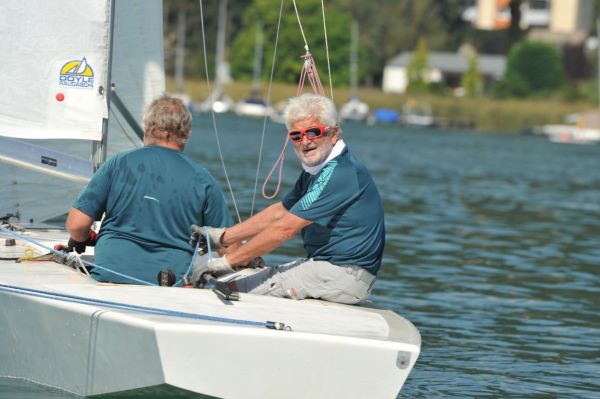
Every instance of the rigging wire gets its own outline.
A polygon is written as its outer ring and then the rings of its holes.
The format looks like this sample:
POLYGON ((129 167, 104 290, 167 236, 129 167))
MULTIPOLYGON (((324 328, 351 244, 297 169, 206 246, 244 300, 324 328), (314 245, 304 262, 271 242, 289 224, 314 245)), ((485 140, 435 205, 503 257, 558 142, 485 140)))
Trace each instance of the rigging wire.
POLYGON ((308 53, 309 49, 309 48, 306 37, 304 33, 298 10, 295 0, 293 0, 293 4, 298 22, 300 29, 305 45, 305 49, 308 53))
POLYGON ((334 98, 333 93, 333 88, 331 74, 330 59, 328 43, 328 39, 326 23, 325 11, 324 0, 321 0, 322 14, 324 33, 326 52, 327 65, 328 69, 328 74, 330 90, 330 95, 332 102, 334 98))
MULTIPOLYGON (((330 90, 331 99, 333 100, 333 89, 331 77, 330 57, 329 52, 327 32, 326 23, 325 11, 324 0, 321 0, 322 16, 324 32, 325 43, 326 51, 326 55, 328 70, 328 76, 329 80, 330 90)), ((304 57, 308 62, 308 56, 310 55, 308 43, 305 35, 296 3, 296 0, 293 0, 293 3, 295 12, 299 26, 305 45, 306 54, 304 57)), ((318 75, 316 72, 316 66, 314 66, 314 60, 312 60, 313 67, 315 76, 317 74, 318 85, 320 85, 320 80, 318 80, 318 75)), ((313 82, 311 78, 311 74, 309 71, 309 79, 314 88, 315 84, 313 82)), ((299 84, 299 93, 301 88, 299 84)))
POLYGON ((115 121, 120 128, 123 134, 127 139, 133 147, 138 148, 142 147, 142 143, 141 145, 140 140, 137 136, 132 136, 129 130, 125 128, 124 124, 122 122, 118 116, 117 118, 117 114, 111 107, 111 112, 115 121))
MULTIPOLYGON (((225 164, 220 142, 214 109, 211 108, 211 112, 214 131, 220 160, 228 188, 230 192, 234 208, 237 216, 238 222, 242 221, 233 190, 225 164)), ((202 43, 203 47, 204 63, 207 86, 210 100, 211 87, 208 74, 207 54, 203 9, 203 1, 199 0, 201 20, 202 43)), ((214 72, 218 74, 218 71, 214 72)))
MULTIPOLYGON (((271 69, 268 89, 267 100, 267 105, 270 106, 271 102, 271 95, 272 87, 278 43, 281 23, 283 11, 284 0, 281 0, 280 7, 280 11, 279 15, 274 46, 271 69)), ((267 118, 266 114, 263 121, 263 127, 261 136, 259 152, 256 172, 254 188, 252 200, 250 216, 254 215, 254 209, 257 191, 258 187, 258 183, 260 167, 262 159, 262 155, 264 144, 267 118)), ((287 136, 286 138, 286 144, 287 142, 287 136)))
MULTIPOLYGON (((304 61, 298 85, 296 96, 301 95, 307 76, 314 93, 320 94, 324 96, 324 90, 316 66, 314 59, 309 50, 308 43, 306 39, 295 0, 293 0, 294 8, 302 36, 304 40, 306 53, 302 57, 304 61)), ((265 199, 272 199, 278 194, 282 179, 282 173, 286 149, 290 139, 287 136, 283 149, 266 177, 262 187, 262 194, 265 199), (279 167, 277 185, 272 195, 266 195, 266 186, 276 168, 279 167)), ((331 71, 329 57, 329 50, 327 42, 327 35, 325 13, 323 0, 321 0, 326 49, 331 98, 333 101, 333 91, 331 75, 331 71)))

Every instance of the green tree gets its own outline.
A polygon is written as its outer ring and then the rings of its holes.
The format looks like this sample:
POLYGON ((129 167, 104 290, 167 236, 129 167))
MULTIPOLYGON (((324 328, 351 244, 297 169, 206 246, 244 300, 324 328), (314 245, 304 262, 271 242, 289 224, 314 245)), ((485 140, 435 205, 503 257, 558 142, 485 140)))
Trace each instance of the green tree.
POLYGON ((470 97, 474 97, 480 95, 482 92, 482 80, 479 71, 478 63, 478 59, 476 54, 471 54, 469 57, 469 64, 466 73, 462 76, 461 83, 466 95, 470 97))
MULTIPOLYGON (((275 6, 272 0, 255 0, 252 4, 246 8, 242 18, 242 26, 232 43, 228 56, 234 78, 250 78, 252 73, 256 22, 261 19, 264 23, 264 58, 263 78, 269 78, 272 63, 280 8, 275 6)), ((297 82, 303 61, 299 58, 305 54, 305 44, 301 33, 292 2, 285 2, 278 39, 274 73, 274 81, 297 82)), ((348 57, 350 46, 350 36, 351 18, 349 14, 333 4, 326 7, 327 38, 329 47, 329 58, 333 84, 347 85, 349 80, 348 57)), ((325 38, 320 0, 304 0, 297 3, 303 29, 311 52, 315 60, 320 77, 325 88, 329 83, 325 38)))
POLYGON ((407 92, 423 92, 427 90, 428 83, 426 80, 426 76, 428 64, 428 49, 426 40, 424 38, 420 38, 418 42, 416 50, 412 53, 409 64, 407 68, 408 81, 407 92))
POLYGON ((562 86, 563 81, 561 57, 555 47, 549 44, 538 42, 523 41, 512 47, 508 55, 506 75, 504 79, 510 93, 516 96, 523 97, 550 92, 562 86))

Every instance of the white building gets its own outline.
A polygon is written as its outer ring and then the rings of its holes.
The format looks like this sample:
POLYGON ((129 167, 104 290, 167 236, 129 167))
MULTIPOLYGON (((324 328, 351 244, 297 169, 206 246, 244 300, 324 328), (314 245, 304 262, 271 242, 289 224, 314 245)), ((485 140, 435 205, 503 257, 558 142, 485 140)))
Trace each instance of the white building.
MULTIPOLYGON (((459 88, 462 76, 468 69, 469 63, 469 59, 468 55, 459 53, 441 52, 431 51, 428 55, 428 70, 426 78, 429 82, 440 82, 451 88, 459 88)), ((408 84, 408 78, 407 69, 411 59, 412 53, 408 52, 403 52, 389 61, 384 68, 382 90, 386 92, 404 93, 408 84)), ((485 84, 489 84, 489 82, 499 80, 503 77, 506 66, 506 60, 505 56, 495 55, 488 55, 483 54, 477 56, 479 72, 485 84)))

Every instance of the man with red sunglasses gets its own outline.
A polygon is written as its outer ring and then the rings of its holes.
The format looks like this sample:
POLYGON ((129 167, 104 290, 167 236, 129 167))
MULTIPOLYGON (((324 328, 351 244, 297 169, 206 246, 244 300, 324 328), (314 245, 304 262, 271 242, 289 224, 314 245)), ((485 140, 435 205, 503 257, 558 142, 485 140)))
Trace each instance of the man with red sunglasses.
POLYGON ((192 277, 193 281, 201 281, 204 272, 218 276, 233 272, 233 267, 246 265, 252 260, 275 249, 301 231, 307 257, 285 264, 266 268, 252 275, 237 277, 228 282, 235 291, 298 299, 315 298, 342 303, 355 304, 367 298, 381 264, 385 238, 382 201, 374 182, 364 165, 350 152, 342 139, 335 106, 327 97, 314 94, 304 94, 289 101, 284 114, 288 135, 304 169, 295 185, 282 201, 272 205, 245 221, 229 228, 192 226, 192 244, 199 240, 205 247, 208 240, 212 250, 246 242, 222 257, 211 259, 208 263, 196 262, 192 277))

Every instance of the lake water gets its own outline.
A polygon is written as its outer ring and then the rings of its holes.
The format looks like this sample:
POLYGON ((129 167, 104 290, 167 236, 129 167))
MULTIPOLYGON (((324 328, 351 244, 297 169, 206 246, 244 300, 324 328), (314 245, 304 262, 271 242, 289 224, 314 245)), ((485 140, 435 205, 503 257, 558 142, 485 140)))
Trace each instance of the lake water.
MULTIPOLYGON (((411 320, 422 334, 422 353, 399 398, 600 398, 600 146, 559 145, 536 137, 348 124, 343 126, 346 143, 369 168, 382 194, 386 215, 387 240, 384 260, 371 299, 411 320)), ((244 218, 250 213, 263 121, 217 115, 217 124, 222 150, 237 203, 244 218)), ((186 150, 224 183, 210 115, 195 115, 194 135, 186 150)), ((12 380, 0 379, 0 398, 72 398, 66 394, 12 380)), ((283 125, 268 124, 259 183, 279 154, 285 137, 283 125)), ((18 189, 12 182, 23 173, 1 164, 2 207, 13 203, 18 189)), ((281 192, 288 190, 301 170, 294 153, 288 149, 281 192)), ((294 239, 266 260, 275 263, 302 253, 299 240, 294 239)), ((20 187, 26 194, 43 187, 45 196, 57 190, 54 182, 29 176, 27 187, 20 187)), ((72 185, 60 191, 67 205, 78 188, 72 185)), ((261 209, 271 202, 258 198, 254 209, 261 209)))

